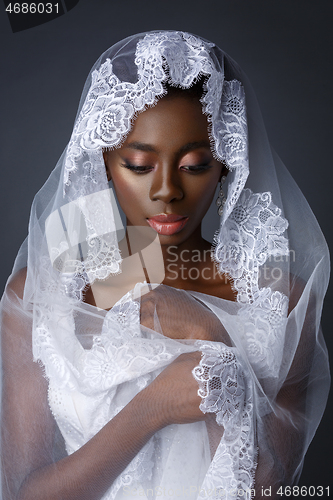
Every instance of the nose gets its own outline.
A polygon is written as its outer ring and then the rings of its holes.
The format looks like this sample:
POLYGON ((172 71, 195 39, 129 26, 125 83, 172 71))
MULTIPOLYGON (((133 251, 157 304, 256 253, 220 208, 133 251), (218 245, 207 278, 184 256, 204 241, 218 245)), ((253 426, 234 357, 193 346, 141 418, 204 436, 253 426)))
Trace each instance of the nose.
POLYGON ((167 204, 177 200, 181 200, 184 195, 179 176, 178 171, 171 165, 165 165, 157 168, 154 173, 153 180, 150 191, 150 197, 152 201, 162 201, 167 204))

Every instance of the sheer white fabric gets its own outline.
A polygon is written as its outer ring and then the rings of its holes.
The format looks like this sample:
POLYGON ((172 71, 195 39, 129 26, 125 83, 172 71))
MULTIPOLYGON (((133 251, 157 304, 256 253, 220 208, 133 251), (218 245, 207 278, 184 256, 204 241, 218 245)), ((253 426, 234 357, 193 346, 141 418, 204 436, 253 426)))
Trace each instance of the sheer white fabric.
MULTIPOLYGON (((214 44, 183 32, 154 32, 132 36, 107 50, 95 64, 86 83, 70 142, 51 175, 33 202, 28 237, 20 250, 2 302, 2 435, 3 499, 41 498, 23 486, 40 473, 40 491, 48 491, 46 470, 54 464, 58 482, 50 498, 82 498, 78 484, 92 490, 89 498, 113 499, 170 497, 203 498, 260 498, 261 486, 277 491, 279 486, 297 484, 306 450, 318 426, 326 401, 329 383, 327 354, 320 328, 320 314, 329 276, 329 258, 326 243, 308 204, 278 157, 270 148, 252 90, 238 66, 214 44), (108 187, 102 148, 116 148, 125 140, 136 116, 165 96, 167 84, 187 89, 203 76, 205 80, 201 106, 209 121, 213 155, 228 166, 227 198, 212 248, 217 269, 231 278, 236 296, 235 302, 196 292, 175 289, 158 283, 147 284, 143 275, 108 311, 83 303, 83 290, 97 281, 121 275, 125 265, 118 244, 124 233, 113 192, 108 187), (153 434, 127 462, 118 464, 115 456, 115 479, 101 478, 100 494, 96 489, 97 459, 87 444, 166 368, 183 354, 202 351, 201 361, 193 372, 202 401, 200 409, 213 417, 204 422, 167 425, 153 434), (81 477, 78 467, 86 471, 85 464, 91 464, 90 475, 81 477)), ((126 447, 126 436, 119 437, 126 447)))

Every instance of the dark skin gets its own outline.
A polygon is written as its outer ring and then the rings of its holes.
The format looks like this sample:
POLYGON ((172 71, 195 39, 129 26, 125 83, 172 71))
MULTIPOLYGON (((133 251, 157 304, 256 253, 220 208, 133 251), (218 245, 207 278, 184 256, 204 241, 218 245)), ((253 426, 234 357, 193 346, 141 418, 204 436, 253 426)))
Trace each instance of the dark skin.
MULTIPOLYGON (((135 231, 138 226, 150 229, 147 219, 161 213, 188 216, 188 222, 180 232, 172 235, 157 234, 163 255, 165 276, 163 284, 179 289, 197 291, 229 300, 236 300, 230 282, 216 272, 216 267, 210 256, 211 244, 201 236, 201 224, 204 216, 212 202, 216 188, 222 176, 228 172, 225 166, 213 157, 207 129, 208 124, 199 101, 192 99, 178 96, 163 99, 154 107, 147 110, 138 116, 130 133, 122 147, 104 153, 104 157, 108 179, 112 179, 119 203, 127 217, 127 226, 135 231)), ((120 245, 123 256, 127 251, 127 242, 123 241, 120 245)), ((152 238, 157 236, 156 231, 152 238)))

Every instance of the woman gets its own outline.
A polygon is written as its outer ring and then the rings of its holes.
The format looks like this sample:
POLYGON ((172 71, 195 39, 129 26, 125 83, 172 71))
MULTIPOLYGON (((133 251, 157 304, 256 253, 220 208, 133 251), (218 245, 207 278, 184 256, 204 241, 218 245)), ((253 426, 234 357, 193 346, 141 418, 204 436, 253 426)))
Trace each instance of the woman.
POLYGON ((324 238, 304 198, 275 154, 271 151, 253 94, 237 65, 213 44, 183 32, 152 32, 131 37, 113 46, 98 60, 88 78, 69 145, 34 202, 27 240, 20 251, 3 300, 2 358, 3 362, 2 435, 3 499, 99 499, 174 496, 194 498, 242 498, 281 497, 299 478, 304 454, 321 417, 328 391, 327 356, 319 325, 322 302, 327 285, 328 254, 324 238), (211 258, 211 245, 201 235, 201 222, 213 199, 220 181, 217 203, 220 222, 211 258), (116 201, 107 181, 112 181, 117 200, 126 217, 126 232, 122 227, 116 201), (310 222, 299 235, 299 212, 310 222))

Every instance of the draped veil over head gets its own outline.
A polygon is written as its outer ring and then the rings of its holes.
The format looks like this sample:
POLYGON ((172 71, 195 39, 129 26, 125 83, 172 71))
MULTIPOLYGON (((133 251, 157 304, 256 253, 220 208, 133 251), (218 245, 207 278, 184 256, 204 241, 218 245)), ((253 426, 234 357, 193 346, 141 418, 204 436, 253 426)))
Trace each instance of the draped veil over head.
POLYGON ((28 452, 21 453, 22 433, 35 437, 34 416, 28 407, 43 409, 44 399, 50 408, 56 425, 42 424, 44 418, 38 418, 40 442, 49 463, 79 450, 166 367, 182 353, 202 350, 201 363, 192 373, 198 382, 202 411, 213 414, 221 431, 211 453, 212 434, 203 422, 169 426, 156 433, 112 484, 102 499, 125 498, 142 489, 144 498, 155 497, 166 487, 189 498, 249 498, 265 487, 296 484, 300 474, 304 456, 324 410, 329 384, 327 354, 320 328, 321 309, 329 275, 329 258, 326 244, 316 220, 300 190, 270 146, 253 91, 238 65, 214 44, 191 34, 175 31, 155 31, 131 36, 108 49, 97 61, 87 79, 70 141, 46 183, 36 196, 32 207, 28 236, 20 250, 2 302, 3 326, 3 424, 2 439, 4 498, 14 498, 23 480, 32 470, 28 452), (212 154, 229 169, 219 210, 220 223, 216 230, 212 253, 218 271, 231 279, 236 296, 235 302, 200 293, 175 289, 162 285, 163 275, 148 291, 144 278, 108 311, 84 303, 84 291, 97 281, 120 276, 124 263, 118 242, 125 236, 116 200, 107 180, 103 152, 122 146, 138 115, 158 103, 172 86, 189 90, 198 81, 202 82, 201 111, 207 116, 212 154), (159 301, 176 299, 183 308, 184 320, 203 306, 218 318, 231 343, 168 339, 159 316, 159 301), (35 402, 16 389, 37 375, 21 368, 33 358, 45 378, 34 391, 35 402), (155 286, 153 328, 140 325, 140 303, 155 286))

